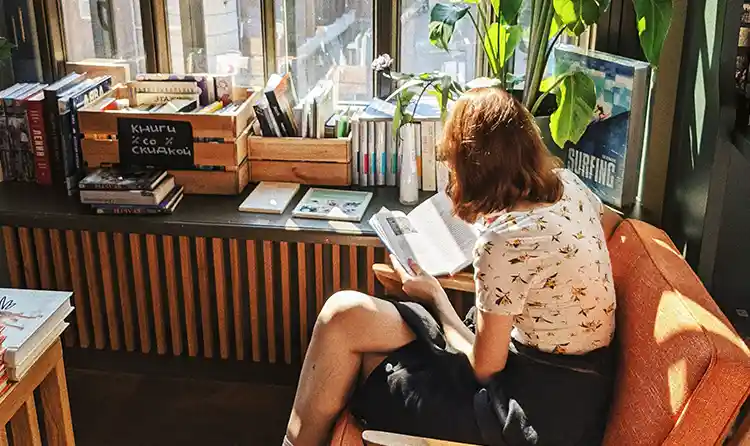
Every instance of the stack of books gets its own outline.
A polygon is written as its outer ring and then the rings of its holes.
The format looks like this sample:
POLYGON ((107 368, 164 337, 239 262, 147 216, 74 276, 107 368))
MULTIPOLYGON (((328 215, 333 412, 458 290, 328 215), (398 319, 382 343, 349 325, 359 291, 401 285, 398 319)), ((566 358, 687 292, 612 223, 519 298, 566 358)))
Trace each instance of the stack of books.
POLYGON ((165 170, 139 169, 100 168, 87 175, 79 184, 81 202, 90 205, 97 214, 139 214, 143 215, 172 214, 184 196, 184 189, 176 184, 173 176, 168 174, 165 170))
POLYGON ((31 367, 42 355, 61 335, 68 325, 64 320, 73 310, 70 301, 71 293, 67 292, 8 289, 0 289, 0 317, 5 325, 3 345, 3 375, 0 393, 4 391, 8 385, 7 381, 13 382, 21 380, 31 367))

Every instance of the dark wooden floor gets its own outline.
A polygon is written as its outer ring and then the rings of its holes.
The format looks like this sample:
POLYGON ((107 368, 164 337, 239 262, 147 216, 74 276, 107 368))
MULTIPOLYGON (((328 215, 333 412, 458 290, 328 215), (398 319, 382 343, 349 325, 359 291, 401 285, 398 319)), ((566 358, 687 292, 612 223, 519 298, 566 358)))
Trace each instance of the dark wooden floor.
POLYGON ((280 445, 294 393, 294 386, 286 385, 210 380, 202 378, 178 378, 164 376, 68 368, 68 383, 77 446, 125 446, 212 445, 221 446, 248 445, 271 446, 280 445))

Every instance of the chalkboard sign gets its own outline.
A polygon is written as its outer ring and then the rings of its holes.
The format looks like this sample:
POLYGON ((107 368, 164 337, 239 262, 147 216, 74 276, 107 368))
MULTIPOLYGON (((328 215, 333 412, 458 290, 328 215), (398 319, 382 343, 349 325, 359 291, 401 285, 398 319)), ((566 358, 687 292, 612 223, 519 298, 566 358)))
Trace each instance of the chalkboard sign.
POLYGON ((118 118, 118 142, 120 163, 125 166, 154 167, 168 169, 187 169, 194 168, 194 151, 192 126, 190 122, 140 118, 118 118))

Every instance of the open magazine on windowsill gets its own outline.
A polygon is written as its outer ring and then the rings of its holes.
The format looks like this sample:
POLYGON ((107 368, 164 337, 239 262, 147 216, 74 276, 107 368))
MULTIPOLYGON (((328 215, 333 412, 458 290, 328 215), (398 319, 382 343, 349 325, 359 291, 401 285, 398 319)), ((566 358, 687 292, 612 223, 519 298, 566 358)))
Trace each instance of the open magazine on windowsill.
POLYGON ((473 262, 473 249, 479 234, 477 229, 453 215, 450 199, 443 193, 438 193, 414 209, 408 214, 383 208, 368 221, 388 250, 409 273, 413 273, 408 266, 409 258, 421 266, 424 271, 434 276, 455 275, 473 262))

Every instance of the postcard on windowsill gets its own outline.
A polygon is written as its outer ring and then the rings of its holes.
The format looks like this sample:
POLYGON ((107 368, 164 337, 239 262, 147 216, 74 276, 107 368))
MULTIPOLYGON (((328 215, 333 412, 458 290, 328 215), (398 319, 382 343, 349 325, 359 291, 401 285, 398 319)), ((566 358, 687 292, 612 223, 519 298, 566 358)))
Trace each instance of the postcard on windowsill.
POLYGON ((353 191, 329 189, 310 188, 294 210, 292 214, 294 217, 331 220, 338 220, 356 222, 361 221, 372 198, 373 194, 369 192, 353 191))
POLYGON ((267 182, 264 181, 258 184, 255 188, 237 209, 242 212, 251 212, 273 214, 283 214, 283 213, 300 188, 300 185, 295 183, 267 182))

